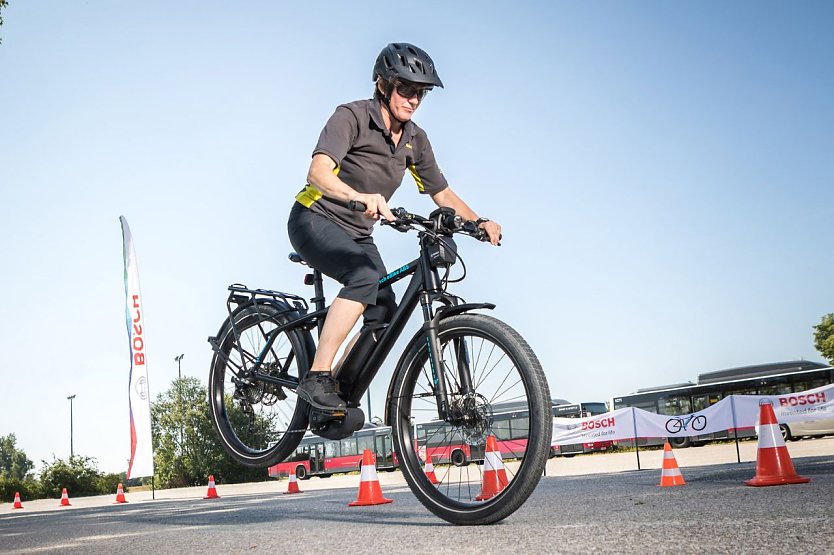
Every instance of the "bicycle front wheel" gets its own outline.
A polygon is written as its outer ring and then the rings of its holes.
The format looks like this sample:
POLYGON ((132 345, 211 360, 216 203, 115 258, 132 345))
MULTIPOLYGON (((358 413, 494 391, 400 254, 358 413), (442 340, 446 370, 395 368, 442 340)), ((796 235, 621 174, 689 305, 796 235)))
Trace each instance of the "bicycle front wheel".
POLYGON ((264 352, 267 342, 278 326, 287 322, 291 317, 286 312, 269 303, 252 304, 233 314, 224 324, 216 341, 219 347, 213 357, 208 386, 210 415, 213 425, 224 448, 237 462, 250 467, 266 467, 281 461, 291 454, 299 443, 308 426, 308 408, 305 402, 297 398, 294 389, 254 379, 252 370, 256 360, 261 359, 261 371, 277 378, 297 383, 302 372, 307 373, 314 347, 309 333, 297 329, 279 333, 268 351, 264 352))
POLYGON ((449 418, 439 422, 435 386, 426 340, 416 341, 400 361, 396 371, 389 415, 401 469, 413 492, 429 510, 444 520, 456 524, 490 524, 506 518, 523 504, 537 485, 547 461, 552 431, 552 415, 549 388, 541 365, 530 347, 516 331, 497 319, 480 314, 464 314, 443 319, 438 326, 442 354, 438 369, 444 373, 449 401, 449 418), (462 452, 471 460, 485 459, 485 465, 454 466, 451 454, 462 452), (441 483, 434 486, 424 472, 422 464, 427 456, 435 460, 435 476, 441 483), (493 453, 485 453, 490 436, 495 439, 502 461, 493 453), (502 467, 497 488, 493 469, 502 467))

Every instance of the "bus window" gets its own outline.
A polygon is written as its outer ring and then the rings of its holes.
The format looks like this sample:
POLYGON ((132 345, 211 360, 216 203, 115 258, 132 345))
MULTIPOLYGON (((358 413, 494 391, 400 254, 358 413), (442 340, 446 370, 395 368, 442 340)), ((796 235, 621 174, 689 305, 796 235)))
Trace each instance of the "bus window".
POLYGON ((779 395, 789 393, 791 393, 791 385, 783 382, 784 383, 772 383, 760 385, 758 388, 758 395, 779 395))
POLYGON ((352 436, 341 440, 341 456, 345 456, 354 455, 358 454, 357 449, 357 442, 355 437, 352 436))
POLYGON ((336 441, 326 441, 324 445, 325 447, 325 457, 330 458, 339 457, 339 443, 336 441))
POLYGON ((704 394, 702 395, 693 395, 692 400, 692 411, 695 412, 701 411, 718 402, 722 397, 718 394, 704 394))
POLYGON ((511 439, 526 439, 529 434, 529 417, 526 416, 513 419, 511 425, 511 439))
POLYGON ((504 415, 499 415, 495 416, 491 427, 491 432, 495 435, 498 440, 507 440, 511 439, 510 432, 510 425, 511 417, 508 413, 504 415))
POLYGON ((582 410, 587 413, 588 416, 592 416, 602 414, 609 411, 606 403, 598 402, 589 402, 587 403, 581 403, 582 410))
POLYGON ((756 395, 757 393, 756 388, 751 386, 746 388, 741 389, 731 390, 725 392, 725 396, 734 395, 756 395))
POLYGON ((687 414, 691 412, 691 405, 689 397, 685 396, 669 396, 659 398, 658 405, 660 409, 660 414, 667 415, 674 415, 687 414))
MULTIPOLYGON (((819 387, 827 385, 832 381, 823 378, 823 379, 808 380, 795 382, 794 385, 793 392, 800 392, 819 387)), ((788 391, 789 393, 792 391, 788 391)))
POLYGON ((364 435, 357 438, 358 446, 358 453, 364 453, 364 450, 368 449, 374 452, 374 439, 373 435, 364 435))

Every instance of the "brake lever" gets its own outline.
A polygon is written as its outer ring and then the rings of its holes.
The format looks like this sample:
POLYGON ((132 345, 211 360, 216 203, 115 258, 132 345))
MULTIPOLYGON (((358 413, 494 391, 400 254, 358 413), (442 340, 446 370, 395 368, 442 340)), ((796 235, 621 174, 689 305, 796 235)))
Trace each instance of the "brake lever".
POLYGON ((403 221, 399 220, 390 221, 384 218, 380 220, 380 226, 389 226, 398 231, 404 233, 411 229, 411 225, 403 221))

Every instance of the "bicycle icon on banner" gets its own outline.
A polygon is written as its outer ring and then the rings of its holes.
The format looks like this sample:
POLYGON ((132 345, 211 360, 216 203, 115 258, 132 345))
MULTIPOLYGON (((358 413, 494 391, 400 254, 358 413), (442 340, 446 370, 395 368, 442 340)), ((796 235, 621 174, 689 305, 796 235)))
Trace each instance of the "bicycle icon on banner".
POLYGON ((673 418, 668 420, 665 425, 668 432, 673 434, 678 433, 683 430, 686 431, 691 422, 692 430, 699 431, 704 430, 707 424, 707 418, 703 415, 690 415, 685 418, 673 418))

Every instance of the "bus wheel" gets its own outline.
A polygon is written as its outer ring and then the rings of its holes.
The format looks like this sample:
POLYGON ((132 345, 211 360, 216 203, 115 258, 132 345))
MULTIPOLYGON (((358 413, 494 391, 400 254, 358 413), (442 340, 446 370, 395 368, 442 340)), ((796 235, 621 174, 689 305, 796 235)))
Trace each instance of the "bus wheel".
POLYGON ((689 448, 692 444, 690 437, 671 437, 667 439, 669 443, 672 448, 689 448))
POLYGON ((459 449, 455 449, 451 454, 451 462, 457 467, 462 467, 468 465, 468 461, 467 461, 465 453, 459 449))
POLYGON ((305 480, 309 478, 309 475, 306 468, 302 465, 300 465, 296 467, 295 473, 298 480, 305 480))

